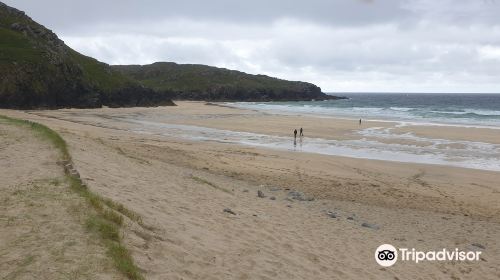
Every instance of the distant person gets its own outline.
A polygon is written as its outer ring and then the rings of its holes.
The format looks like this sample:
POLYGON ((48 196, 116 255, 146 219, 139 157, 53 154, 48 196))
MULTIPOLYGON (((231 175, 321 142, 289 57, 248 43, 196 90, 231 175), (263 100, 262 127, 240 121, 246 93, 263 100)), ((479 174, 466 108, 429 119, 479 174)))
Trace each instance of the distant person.
POLYGON ((362 121, 363 120, 359 119, 359 125, 361 125, 362 121))
POLYGON ((296 139, 297 135, 297 129, 295 129, 294 132, 294 139, 296 139))
POLYGON ((300 137, 304 136, 303 135, 303 128, 300 128, 300 137))

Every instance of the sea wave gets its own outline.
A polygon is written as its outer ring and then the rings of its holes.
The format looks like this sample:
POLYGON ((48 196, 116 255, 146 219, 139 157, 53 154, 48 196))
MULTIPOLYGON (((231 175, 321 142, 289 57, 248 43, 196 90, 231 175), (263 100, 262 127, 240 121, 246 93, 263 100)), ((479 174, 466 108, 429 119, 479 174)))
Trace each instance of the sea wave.
POLYGON ((263 110, 275 113, 298 114, 302 114, 350 118, 355 119, 359 118, 377 120, 428 122, 440 124, 471 125, 493 126, 500 127, 500 110, 492 110, 469 108, 448 108, 444 107, 437 109, 437 106, 427 107, 420 106, 416 107, 390 106, 345 106, 345 104, 328 102, 296 102, 254 103, 244 102, 242 103, 229 103, 229 105, 241 108, 246 108, 256 110, 263 110))
POLYGON ((486 110, 482 110, 466 109, 464 110, 458 110, 460 111, 455 110, 451 110, 447 111, 441 110, 438 111, 432 110, 429 112, 434 113, 448 115, 456 115, 464 117, 464 116, 471 117, 491 117, 495 118, 496 117, 500 117, 500 111, 486 110))
POLYGON ((388 108, 391 110, 398 111, 406 112, 411 111, 416 109, 414 108, 398 107, 392 107, 388 108))

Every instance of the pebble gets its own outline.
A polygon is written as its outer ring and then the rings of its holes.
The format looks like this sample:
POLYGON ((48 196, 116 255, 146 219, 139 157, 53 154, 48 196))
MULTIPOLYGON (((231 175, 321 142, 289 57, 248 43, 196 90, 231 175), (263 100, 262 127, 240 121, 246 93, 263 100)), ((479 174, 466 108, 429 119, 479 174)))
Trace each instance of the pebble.
POLYGON ((287 195, 296 200, 303 201, 313 201, 314 199, 315 198, 306 197, 302 192, 294 191, 290 191, 287 195))
POLYGON ((481 244, 477 243, 472 243, 471 245, 478 248, 483 249, 485 249, 485 246, 481 244))
POLYGON ((263 192, 259 190, 257 193, 258 197, 260 198, 264 198, 265 196, 263 192))
POLYGON ((365 222, 360 225, 363 227, 364 227, 372 229, 378 230, 380 227, 374 224, 370 224, 365 222))
POLYGON ((226 208, 222 211, 233 215, 236 215, 236 213, 229 208, 226 208))
POLYGON ((333 218, 337 218, 338 217, 336 213, 328 211, 327 214, 329 217, 333 218))
POLYGON ((277 199, 273 196, 274 197, 270 197, 270 200, 275 200, 277 199))

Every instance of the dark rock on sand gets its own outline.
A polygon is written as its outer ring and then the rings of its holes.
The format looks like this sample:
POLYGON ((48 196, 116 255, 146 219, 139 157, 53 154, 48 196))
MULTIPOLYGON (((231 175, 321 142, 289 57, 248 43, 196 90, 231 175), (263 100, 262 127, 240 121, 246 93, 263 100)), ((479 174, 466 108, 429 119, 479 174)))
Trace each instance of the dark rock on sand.
POLYGON ((293 199, 300 201, 313 201, 314 199, 315 198, 305 196, 302 192, 294 191, 292 191, 288 193, 288 196, 292 198, 293 199))
POLYGON ((481 244, 477 243, 472 243, 471 245, 478 248, 483 249, 485 249, 485 246, 481 244))
POLYGON ((265 198, 265 196, 263 192, 259 190, 257 193, 258 197, 261 198, 265 198))
POLYGON ((338 217, 337 213, 328 211, 327 214, 329 217, 333 218, 337 218, 338 217))
POLYGON ((225 208, 223 211, 223 212, 228 213, 234 215, 236 215, 236 213, 229 208, 225 208))
POLYGON ((363 227, 364 227, 372 229, 378 230, 380 227, 374 224, 370 224, 365 222, 360 225, 363 227))

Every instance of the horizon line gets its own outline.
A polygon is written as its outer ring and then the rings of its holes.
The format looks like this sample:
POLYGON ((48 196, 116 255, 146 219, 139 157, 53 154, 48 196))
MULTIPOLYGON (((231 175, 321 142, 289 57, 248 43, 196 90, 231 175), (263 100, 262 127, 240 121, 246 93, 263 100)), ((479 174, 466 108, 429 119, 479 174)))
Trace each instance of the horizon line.
POLYGON ((496 94, 500 94, 500 92, 402 92, 390 91, 384 92, 386 91, 339 91, 335 92, 329 91, 324 91, 324 93, 329 95, 334 94, 451 94, 449 95, 458 94, 490 94, 494 95, 496 94))

